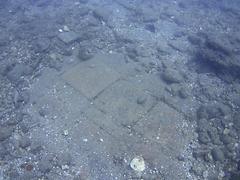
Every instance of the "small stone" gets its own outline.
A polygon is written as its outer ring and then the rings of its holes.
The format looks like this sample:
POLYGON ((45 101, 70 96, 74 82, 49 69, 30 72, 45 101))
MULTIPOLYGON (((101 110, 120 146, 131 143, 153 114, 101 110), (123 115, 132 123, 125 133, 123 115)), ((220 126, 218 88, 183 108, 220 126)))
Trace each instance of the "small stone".
POLYGON ((176 158, 180 161, 184 161, 185 159, 183 155, 180 155, 176 158))
POLYGON ((189 94, 185 88, 181 88, 178 92, 179 93, 179 97, 183 99, 186 99, 189 95, 189 94))
POLYGON ((48 110, 45 108, 41 108, 39 111, 39 115, 43 117, 44 117, 48 116, 46 115, 49 114, 48 110))
POLYGON ((63 27, 63 31, 68 32, 70 31, 69 27, 65 25, 63 27))
POLYGON ((147 24, 145 27, 145 29, 153 33, 157 32, 156 31, 155 25, 153 24, 147 24))
POLYGON ((145 163, 143 157, 139 156, 138 156, 134 158, 133 158, 130 164, 130 167, 134 170, 138 172, 140 172, 144 171, 146 167, 145 168, 145 163))
POLYGON ((64 130, 63 133, 64 136, 68 136, 69 134, 68 130, 64 130))
POLYGON ((140 97, 138 97, 137 100, 137 104, 140 104, 141 105, 145 103, 146 101, 146 97, 142 96, 140 97))
POLYGON ((14 129, 13 127, 9 126, 7 127, 0 127, 0 141, 4 141, 5 140, 11 136, 14 129))
POLYGON ((181 83, 183 80, 183 78, 181 74, 177 71, 176 70, 167 68, 162 74, 161 76, 164 81, 169 84, 176 83, 181 83))
POLYGON ((214 160, 217 161, 223 162, 225 160, 225 156, 222 150, 218 148, 213 148, 215 149, 212 149, 211 153, 214 160))
POLYGON ((226 128, 225 128, 223 132, 224 135, 228 135, 230 133, 230 129, 226 128))
POLYGON ((226 143, 226 145, 231 143, 234 142, 233 138, 231 136, 227 135, 223 135, 221 136, 221 140, 225 145, 226 143))
POLYGON ((80 49, 79 47, 78 53, 78 57, 81 61, 85 61, 90 59, 94 56, 93 55, 87 48, 83 47, 81 47, 80 49))

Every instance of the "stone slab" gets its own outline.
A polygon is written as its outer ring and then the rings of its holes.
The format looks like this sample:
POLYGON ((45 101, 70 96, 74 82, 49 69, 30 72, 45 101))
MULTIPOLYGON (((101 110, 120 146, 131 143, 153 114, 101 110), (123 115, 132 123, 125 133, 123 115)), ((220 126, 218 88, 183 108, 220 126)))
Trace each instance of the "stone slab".
POLYGON ((94 103, 99 109, 115 118, 118 124, 126 126, 131 125, 135 123, 145 115, 157 102, 156 98, 155 98, 146 92, 140 89, 135 87, 132 83, 126 80, 121 80, 119 81, 108 88, 95 99, 94 103))
POLYGON ((107 87, 120 78, 120 74, 99 60, 97 56, 92 59, 88 61, 80 63, 71 69, 65 72, 62 76, 62 77, 66 82, 77 90, 84 94, 88 99, 94 98, 107 87))

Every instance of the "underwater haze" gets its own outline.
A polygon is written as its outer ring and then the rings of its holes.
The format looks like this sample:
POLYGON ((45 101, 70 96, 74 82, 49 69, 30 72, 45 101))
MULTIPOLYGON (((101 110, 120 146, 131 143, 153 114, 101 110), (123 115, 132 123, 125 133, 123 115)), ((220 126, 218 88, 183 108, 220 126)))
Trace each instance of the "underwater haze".
POLYGON ((236 0, 33 0, 0 0, 0 180, 151 180, 240 180, 240 30, 240 1, 236 0))

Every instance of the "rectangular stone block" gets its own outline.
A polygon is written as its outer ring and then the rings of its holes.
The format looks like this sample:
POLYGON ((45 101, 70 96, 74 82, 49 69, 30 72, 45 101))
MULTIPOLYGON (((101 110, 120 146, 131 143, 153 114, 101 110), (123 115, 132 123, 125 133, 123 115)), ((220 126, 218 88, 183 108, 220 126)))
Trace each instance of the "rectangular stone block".
POLYGON ((103 62, 99 61, 97 57, 92 58, 94 59, 80 63, 71 69, 64 73, 62 77, 66 82, 77 90, 84 94, 86 97, 90 99, 95 97, 107 87, 120 78, 120 75, 114 70, 110 68, 105 64, 103 62))

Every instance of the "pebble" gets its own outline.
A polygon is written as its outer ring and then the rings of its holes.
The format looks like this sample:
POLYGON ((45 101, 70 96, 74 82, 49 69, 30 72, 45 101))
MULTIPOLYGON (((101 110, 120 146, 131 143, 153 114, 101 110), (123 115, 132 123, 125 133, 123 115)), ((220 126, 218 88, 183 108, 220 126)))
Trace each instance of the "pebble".
POLYGON ((93 55, 87 48, 83 47, 81 47, 80 49, 79 47, 78 53, 78 57, 81 61, 85 61, 90 59, 94 56, 93 55))
POLYGON ((182 87, 178 92, 179 93, 179 97, 183 99, 186 99, 189 95, 189 94, 186 89, 182 87))
POLYGON ((68 136, 69 135, 69 131, 68 130, 64 130, 63 133, 64 136, 68 136))
POLYGON ((225 160, 225 156, 223 152, 220 148, 216 148, 212 149, 211 153, 214 160, 217 161, 223 162, 225 160))
POLYGON ((169 84, 176 83, 181 83, 183 80, 183 76, 177 71, 176 70, 167 68, 162 74, 161 76, 164 81, 169 84))
POLYGON ((63 31, 67 32, 70 31, 69 27, 65 25, 63 27, 63 31))
POLYGON ((130 163, 130 167, 134 170, 138 172, 141 172, 145 170, 146 169, 145 164, 143 157, 139 156, 138 156, 134 158, 133 158, 131 162, 130 163))
POLYGON ((137 98, 137 104, 141 105, 145 103, 147 99, 145 98, 147 97, 141 96, 137 98))

